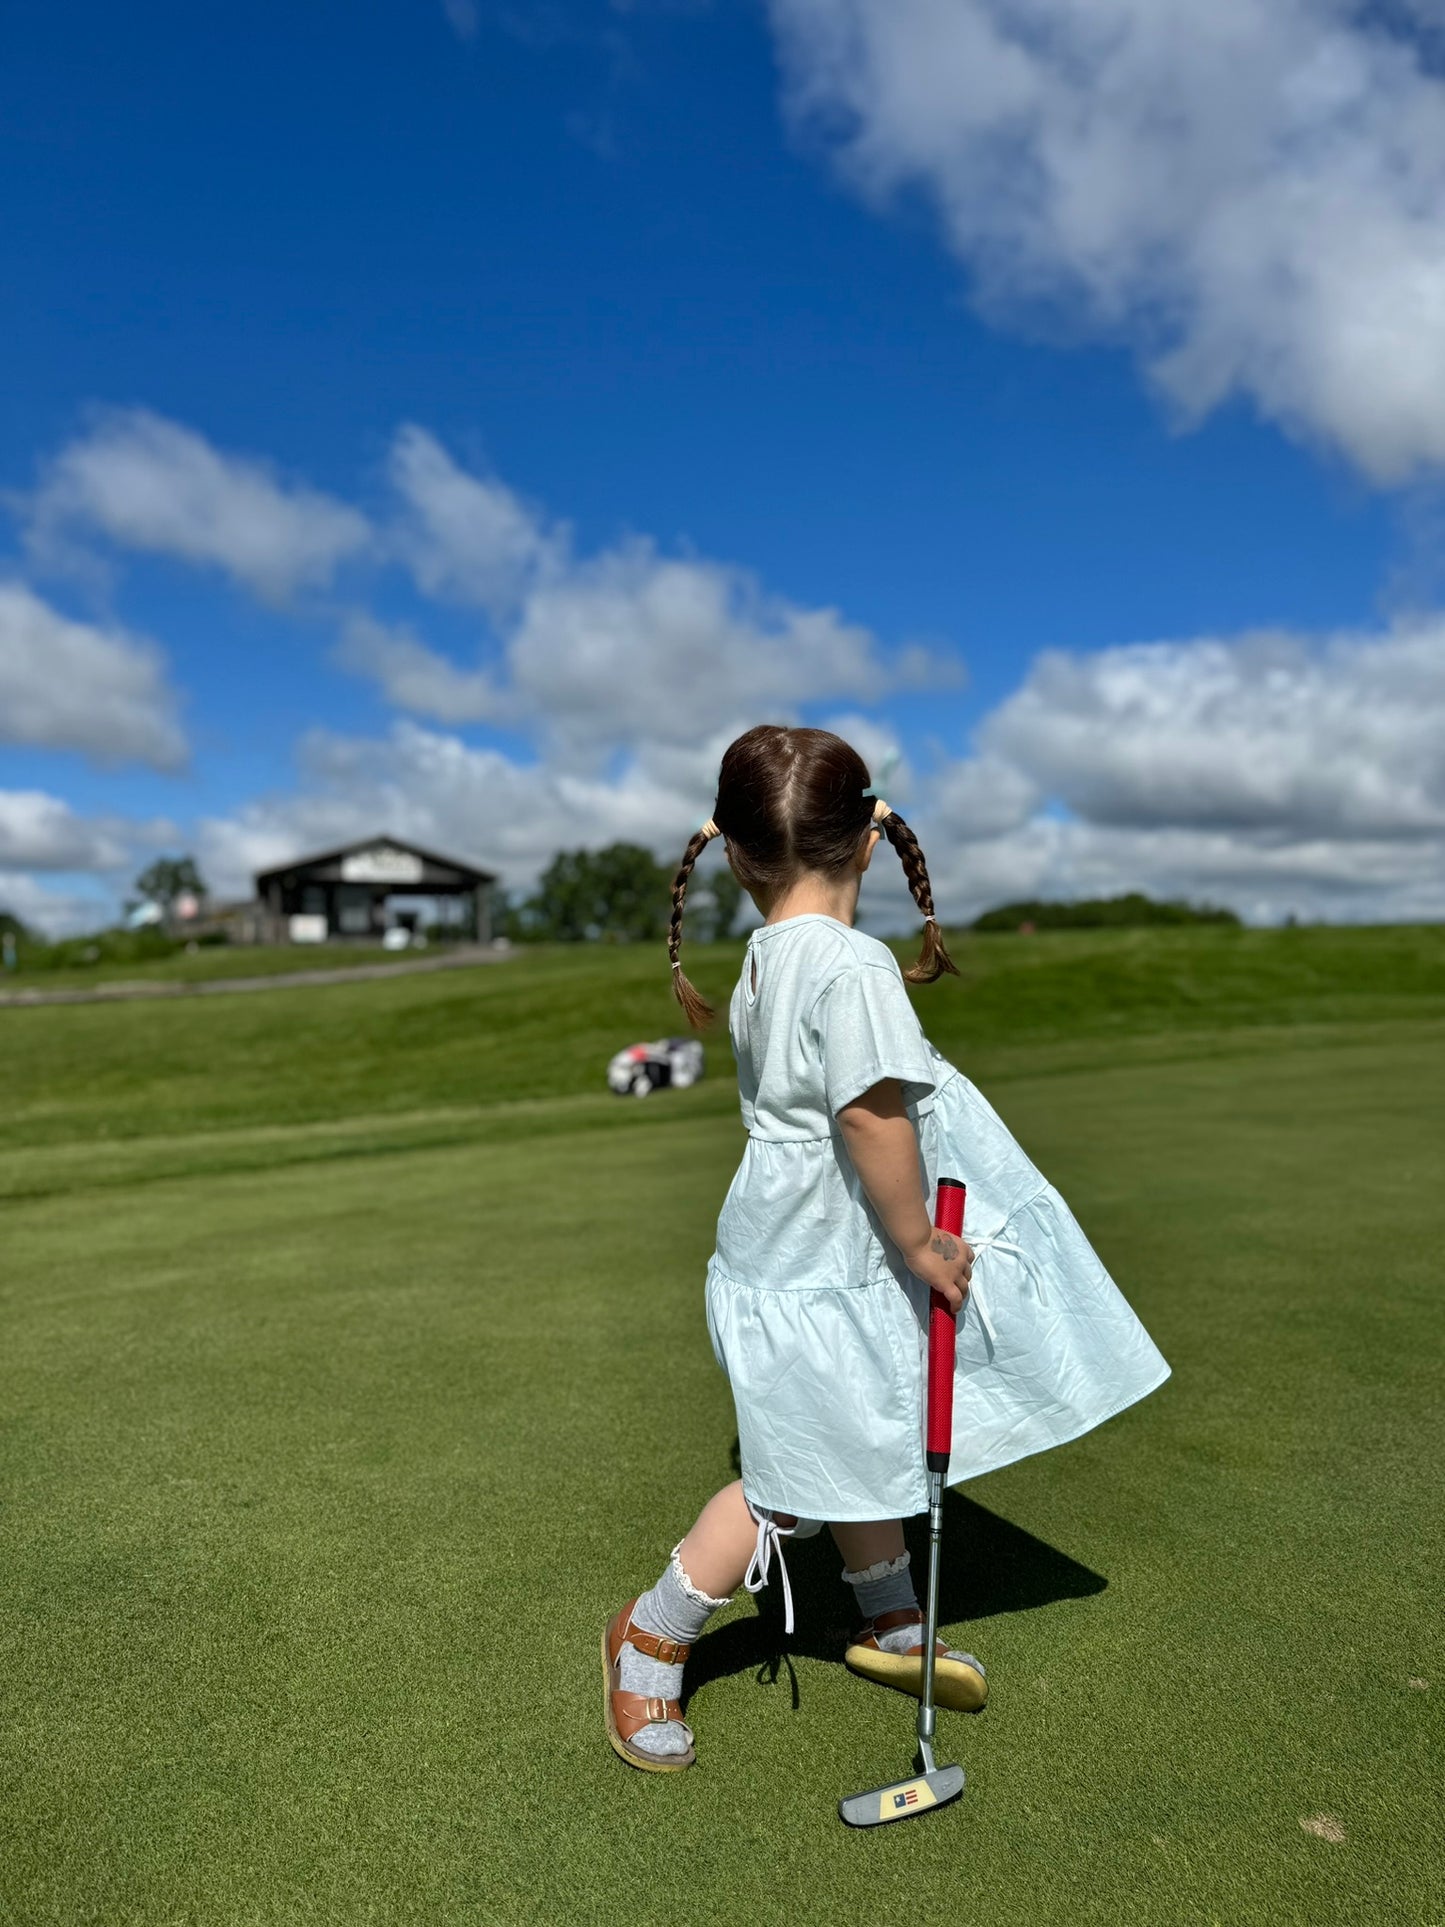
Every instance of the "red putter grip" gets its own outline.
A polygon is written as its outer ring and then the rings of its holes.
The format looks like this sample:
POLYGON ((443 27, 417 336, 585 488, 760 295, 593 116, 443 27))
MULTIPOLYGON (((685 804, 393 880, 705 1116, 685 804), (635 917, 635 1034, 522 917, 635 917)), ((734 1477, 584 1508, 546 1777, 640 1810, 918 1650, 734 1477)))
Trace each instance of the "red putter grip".
MULTIPOLYGON (((929 1471, 946 1471, 951 1448, 956 1336, 956 1318, 939 1292, 930 1293, 926 1456, 929 1471)), ((939 1178, 934 1217, 935 1228, 962 1238, 967 1189, 961 1180, 939 1178)))

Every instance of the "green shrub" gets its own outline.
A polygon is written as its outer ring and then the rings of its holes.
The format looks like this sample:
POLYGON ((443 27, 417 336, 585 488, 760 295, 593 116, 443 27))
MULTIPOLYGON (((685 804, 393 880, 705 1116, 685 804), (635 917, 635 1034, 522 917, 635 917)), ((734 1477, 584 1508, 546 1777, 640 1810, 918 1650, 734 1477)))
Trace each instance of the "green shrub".
POLYGON ((33 940, 20 944, 18 960, 21 970, 40 971, 77 969, 102 964, 138 964, 159 961, 174 955, 184 945, 154 926, 135 930, 111 929, 49 943, 33 940))
POLYGON ((980 932, 1015 932, 1027 924, 1035 929, 1094 928, 1197 924, 1239 925, 1240 919, 1233 911, 1223 907, 1154 900, 1137 891, 1111 898, 1064 901, 1029 900, 1007 904, 986 912, 974 921, 973 929, 980 932))

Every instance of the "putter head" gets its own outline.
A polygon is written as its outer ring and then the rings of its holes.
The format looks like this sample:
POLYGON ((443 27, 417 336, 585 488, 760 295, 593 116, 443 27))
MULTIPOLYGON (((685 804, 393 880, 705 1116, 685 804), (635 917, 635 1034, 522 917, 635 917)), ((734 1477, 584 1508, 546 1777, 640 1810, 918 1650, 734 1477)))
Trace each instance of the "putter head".
POLYGON ((839 1802, 839 1814, 844 1823, 854 1827, 872 1827, 911 1817, 957 1799, 965 1787, 965 1773, 961 1766, 947 1765, 930 1772, 848 1797, 839 1802))

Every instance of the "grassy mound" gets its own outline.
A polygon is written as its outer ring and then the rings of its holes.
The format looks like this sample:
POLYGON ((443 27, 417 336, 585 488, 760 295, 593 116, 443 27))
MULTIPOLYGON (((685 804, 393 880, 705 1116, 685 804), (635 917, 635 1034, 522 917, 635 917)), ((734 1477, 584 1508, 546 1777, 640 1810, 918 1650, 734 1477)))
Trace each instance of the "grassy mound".
POLYGON ((20 948, 17 969, 0 974, 0 990, 69 990, 124 983, 157 984, 188 984, 231 978, 241 979, 334 969, 338 966, 398 961, 398 956, 379 945, 233 945, 207 942, 192 949, 156 930, 105 932, 98 937, 69 939, 53 945, 20 948))
MULTIPOLYGON (((6 1478, 0 1918, 29 1923, 660 1922, 703 1911, 764 1922, 916 1917, 977 1923, 1419 1922, 1445 1918, 1439 1863, 1439 1090, 1445 1066, 1445 942, 1440 931, 1196 931, 1096 932, 959 945, 966 980, 917 993, 930 1034, 974 1075, 1068 1198, 1175 1368, 1164 1391, 1086 1439, 952 1496, 945 1598, 948 1629, 989 1664, 994 1700, 980 1720, 943 1715, 942 1750, 970 1774, 961 1807, 874 1836, 844 1833, 833 1801, 907 1768, 910 1704, 851 1678, 837 1661, 848 1605, 824 1541, 791 1555, 800 1627, 784 1646, 775 1596, 735 1604, 702 1642, 688 1680, 703 1764, 671 1781, 628 1773, 602 1741, 596 1642, 605 1613, 651 1577, 703 1497, 732 1474, 735 1426, 701 1321, 700 1280, 740 1137, 724 1039, 696 1090, 619 1101, 600 1088, 609 1050, 677 1027, 659 958, 625 951, 544 952, 499 969, 196 1003, 0 1011, 7 1095, 0 1162, 0 1446, 6 1478)), ((726 994, 739 946, 690 957, 704 988, 726 994)))
MULTIPOLYGON (((32 1144, 390 1115, 442 1106, 478 1107, 602 1094, 606 1060, 620 1045, 681 1030, 663 955, 654 947, 554 946, 528 950, 504 965, 389 983, 289 990, 229 1001, 0 1011, 0 1040, 11 1103, 0 1116, 0 1143, 32 1144)), ((1209 1038, 1250 1030, 1385 1021, 1438 1011, 1445 993, 1445 925, 1396 929, 1251 930, 1220 928, 1053 933, 1033 938, 952 939, 962 976, 914 993, 926 1029, 944 1052, 979 1079, 1010 1070, 1096 1064, 1101 1050, 1153 1057, 1210 1049, 1209 1038)), ((744 947, 736 943, 687 948, 693 981, 724 1011, 744 947)), ((724 1022, 709 1039, 712 1080, 695 1100, 735 1108, 724 1022)))

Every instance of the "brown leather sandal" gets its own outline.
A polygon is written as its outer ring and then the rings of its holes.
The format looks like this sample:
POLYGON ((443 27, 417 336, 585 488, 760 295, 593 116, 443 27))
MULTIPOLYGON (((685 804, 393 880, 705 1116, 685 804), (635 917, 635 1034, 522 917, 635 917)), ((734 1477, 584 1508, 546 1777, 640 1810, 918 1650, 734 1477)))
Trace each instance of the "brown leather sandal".
POLYGON ((637 1602, 635 1597, 610 1620, 602 1636, 605 1714, 608 1739, 615 1752, 630 1765, 651 1772, 676 1772, 694 1765, 696 1757, 692 1731, 682 1719, 679 1701, 621 1690, 619 1656, 623 1643, 664 1664, 685 1664, 691 1646, 654 1635, 634 1625, 631 1616, 637 1602), (630 1744, 633 1737, 649 1724, 680 1724, 689 1737, 686 1752, 658 1756, 630 1744))
MULTIPOLYGON (((916 1607, 883 1612, 856 1634, 845 1652, 845 1664, 856 1674, 921 1699, 923 1690, 924 1648, 921 1640, 899 1655, 881 1647, 878 1635, 908 1625, 923 1626, 923 1613, 916 1607)), ((953 1652, 941 1638, 935 1648, 935 1696, 938 1704, 953 1710, 976 1712, 984 1708, 989 1692, 983 1667, 973 1655, 953 1652)))

